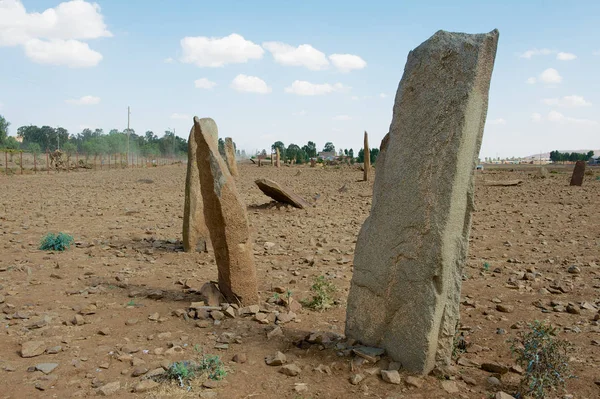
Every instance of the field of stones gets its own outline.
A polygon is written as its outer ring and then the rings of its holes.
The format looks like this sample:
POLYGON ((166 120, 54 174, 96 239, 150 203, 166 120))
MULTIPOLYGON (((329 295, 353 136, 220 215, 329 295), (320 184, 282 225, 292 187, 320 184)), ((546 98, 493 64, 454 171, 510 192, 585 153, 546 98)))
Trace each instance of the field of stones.
POLYGON ((371 208, 373 182, 363 182, 359 167, 263 166, 240 163, 237 187, 248 213, 259 292, 259 307, 241 308, 235 304, 207 307, 200 292, 205 283, 218 280, 213 251, 184 253, 181 236, 186 166, 5 177, 0 177, 0 303, 2 326, 0 345, 0 398, 56 398, 96 396, 160 398, 457 398, 489 398, 501 392, 514 393, 523 372, 512 357, 509 340, 527 329, 527 323, 545 319, 558 328, 558 336, 574 345, 569 357, 575 378, 569 379, 566 392, 557 392, 554 397, 597 398, 600 394, 600 211, 600 171, 589 170, 582 187, 569 186, 570 167, 548 168, 550 173, 542 178, 536 167, 488 169, 475 173, 475 203, 467 264, 463 271, 460 330, 466 350, 457 352, 447 375, 414 376, 400 369, 400 379, 384 381, 380 371, 399 368, 385 355, 350 350, 344 335, 345 312, 358 232, 371 208), (264 177, 289 187, 314 206, 302 210, 270 201, 253 182, 264 177), (205 374, 189 381, 165 378, 175 361, 219 362, 211 379, 205 374), (39 250, 40 239, 49 232, 65 232, 76 238, 72 247, 64 252, 39 250), (310 309, 315 283, 331 302, 322 310, 310 309), (486 182, 523 180, 518 186, 489 186, 486 182))

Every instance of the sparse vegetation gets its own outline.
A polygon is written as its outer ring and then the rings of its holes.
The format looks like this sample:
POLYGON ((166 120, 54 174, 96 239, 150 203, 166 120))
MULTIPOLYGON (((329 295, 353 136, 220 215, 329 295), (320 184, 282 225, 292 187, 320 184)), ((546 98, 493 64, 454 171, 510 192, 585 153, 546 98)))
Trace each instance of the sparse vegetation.
POLYGON ((180 361, 172 363, 171 365, 164 375, 160 377, 163 380, 177 381, 182 388, 191 389, 190 382, 193 379, 206 375, 208 379, 215 380, 222 380, 227 374, 223 364, 219 356, 213 355, 203 355, 200 361, 180 361))
POLYGON ((560 388, 564 388, 567 379, 573 378, 568 360, 568 353, 571 348, 569 341, 560 340, 555 337, 555 328, 543 322, 537 321, 529 325, 530 331, 526 332, 520 337, 511 340, 511 350, 515 356, 518 364, 525 369, 519 388, 519 398, 528 395, 536 399, 541 399, 547 397, 550 391, 555 391, 560 388))
POLYGON ((329 308, 333 305, 334 300, 332 297, 333 293, 337 290, 333 284, 326 280, 324 276, 318 276, 311 287, 311 291, 313 292, 313 296, 311 300, 304 300, 301 302, 303 306, 314 310, 321 311, 325 310, 329 308))
POLYGON ((74 239, 71 235, 61 232, 56 235, 53 233, 48 233, 42 240, 39 248, 40 250, 57 251, 63 251, 69 248, 72 243, 73 243, 74 239))
POLYGON ((490 264, 488 262, 484 262, 483 267, 483 268, 486 272, 489 271, 490 267, 490 264))

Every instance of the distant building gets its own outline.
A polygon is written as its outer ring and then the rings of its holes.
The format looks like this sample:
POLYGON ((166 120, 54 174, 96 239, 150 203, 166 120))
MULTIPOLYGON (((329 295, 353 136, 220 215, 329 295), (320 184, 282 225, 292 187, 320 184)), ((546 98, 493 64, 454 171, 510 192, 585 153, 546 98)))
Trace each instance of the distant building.
POLYGON ((320 159, 326 160, 328 161, 332 161, 336 159, 337 159, 337 154, 334 152, 319 152, 317 158, 320 159))
POLYGON ((23 141, 23 137, 19 136, 16 136, 15 139, 17 142, 22 143, 23 141))

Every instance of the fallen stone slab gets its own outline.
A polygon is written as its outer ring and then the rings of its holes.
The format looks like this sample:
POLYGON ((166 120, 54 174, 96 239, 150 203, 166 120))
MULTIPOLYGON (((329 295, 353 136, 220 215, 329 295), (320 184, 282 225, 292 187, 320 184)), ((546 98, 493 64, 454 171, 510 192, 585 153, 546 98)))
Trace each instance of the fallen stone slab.
POLYGON ((271 180, 267 179, 257 179, 255 182, 259 189, 266 195, 279 202, 286 203, 298 208, 302 209, 312 207, 309 203, 301 197, 294 193, 290 190, 271 180))
POLYGON ((505 181, 485 181, 484 184, 486 186, 503 186, 501 187, 518 186, 520 185, 524 182, 521 180, 509 180, 505 181))

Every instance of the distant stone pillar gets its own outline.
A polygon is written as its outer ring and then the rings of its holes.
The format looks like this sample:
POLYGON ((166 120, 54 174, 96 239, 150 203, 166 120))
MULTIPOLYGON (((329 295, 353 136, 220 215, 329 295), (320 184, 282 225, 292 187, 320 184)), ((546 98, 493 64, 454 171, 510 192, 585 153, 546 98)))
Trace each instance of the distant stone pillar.
POLYGON ((271 166, 274 166, 274 154, 275 153, 271 152, 270 160, 271 166))
POLYGON ((235 153, 235 150, 232 138, 228 137, 224 141, 225 158, 228 168, 232 176, 237 177, 238 175, 238 171, 235 153))
POLYGON ((370 157, 370 150, 368 140, 368 134, 365 130, 364 135, 364 171, 363 180, 365 181, 369 181, 370 179, 371 166, 370 157))
MULTIPOLYGON (((200 180, 197 162, 196 161, 197 145, 194 133, 194 126, 192 126, 188 141, 188 159, 185 189, 185 196, 183 226, 183 246, 185 252, 191 252, 195 251, 202 252, 207 252, 207 242, 209 239, 209 233, 204 218, 202 197, 200 187, 200 180)), ((213 126, 206 124, 205 129, 215 143, 218 143, 218 134, 216 124, 213 126)))
POLYGON ((279 168, 280 166, 280 152, 279 148, 276 148, 276 156, 275 167, 279 168))
POLYGON ((384 348, 392 359, 399 362, 409 372, 427 374, 436 366, 443 368, 450 364, 456 325, 458 321, 462 272, 467 256, 473 204, 473 176, 481 143, 487 111, 489 87, 497 48, 498 30, 485 34, 468 34, 439 31, 409 54, 396 97, 390 131, 384 139, 377 163, 371 212, 361 229, 356 244, 353 275, 347 303, 346 336, 367 345, 384 348))
POLYGON ((571 186, 580 186, 582 185, 585 173, 586 166, 586 162, 584 161, 576 161, 576 162, 572 175, 570 183, 571 186))
POLYGON ((262 165, 262 159, 260 158, 258 158, 258 167, 261 167, 262 165))
POLYGON ((214 142, 209 133, 216 125, 213 119, 207 118, 201 119, 194 117, 194 133, 197 146, 196 160, 201 182, 200 186, 204 205, 204 216, 207 224, 218 269, 218 278, 219 288, 221 292, 229 302, 245 305, 258 304, 258 295, 255 264, 253 257, 253 250, 245 207, 238 194, 235 182, 230 173, 218 150, 218 144, 214 142))
POLYGON ((310 161, 310 167, 313 167, 313 169, 316 165, 316 160, 313 158, 311 158, 310 161))

